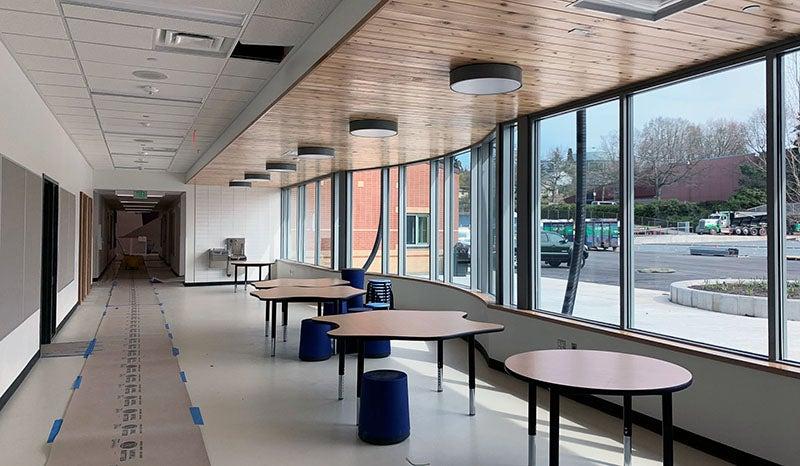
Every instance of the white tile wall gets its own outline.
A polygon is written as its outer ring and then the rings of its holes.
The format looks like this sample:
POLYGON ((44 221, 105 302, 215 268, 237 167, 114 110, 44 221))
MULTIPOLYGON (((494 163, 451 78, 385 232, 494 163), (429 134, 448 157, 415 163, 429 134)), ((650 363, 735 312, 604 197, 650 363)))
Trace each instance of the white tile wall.
MULTIPOLYGON (((245 250, 248 260, 269 261, 276 259, 279 253, 280 221, 280 190, 260 188, 242 189, 217 186, 195 186, 195 231, 194 282, 212 282, 233 280, 225 275, 224 269, 208 269, 208 249, 224 247, 224 238, 235 237, 245 237, 245 250)), ((250 273, 255 273, 253 268, 250 273)))

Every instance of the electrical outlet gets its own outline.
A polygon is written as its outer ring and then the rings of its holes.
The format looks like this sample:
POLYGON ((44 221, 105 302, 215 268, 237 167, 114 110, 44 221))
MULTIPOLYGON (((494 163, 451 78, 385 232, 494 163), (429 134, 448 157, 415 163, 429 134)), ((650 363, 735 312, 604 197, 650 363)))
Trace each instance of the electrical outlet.
POLYGON ((565 349, 567 348, 567 344, 566 340, 562 339, 558 339, 557 342, 557 348, 560 349, 565 349))
POLYGON ((578 349, 578 347, 577 343, 573 342, 571 344, 571 349, 578 349))

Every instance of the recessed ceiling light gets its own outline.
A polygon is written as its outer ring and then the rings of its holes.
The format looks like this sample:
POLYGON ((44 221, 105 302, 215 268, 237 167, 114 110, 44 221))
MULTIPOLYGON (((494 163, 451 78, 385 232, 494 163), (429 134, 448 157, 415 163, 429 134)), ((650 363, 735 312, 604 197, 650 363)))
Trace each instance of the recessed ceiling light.
POLYGON ((153 62, 157 61, 157 58, 155 57, 147 57, 146 60, 149 61, 153 62))
POLYGON ((693 6, 702 3, 706 0, 578 0, 571 4, 577 8, 603 12, 628 17, 642 19, 652 21, 657 21, 693 6))
POLYGON ((742 7, 741 11, 747 13, 755 13, 760 11, 761 10, 761 6, 757 4, 751 4, 743 7, 742 7))
POLYGON ((268 181, 271 179, 270 174, 266 173, 258 172, 244 172, 244 180, 249 181, 268 181))
POLYGON ((160 91, 157 87, 150 85, 146 85, 144 86, 139 86, 149 95, 154 95, 160 91))
POLYGON ((592 36, 592 32, 589 28, 584 28, 576 27, 576 28, 569 29, 568 34, 572 35, 576 35, 585 37, 589 37, 592 36))
POLYGON ((381 138, 395 136, 398 132, 398 126, 397 122, 388 120, 374 119, 363 119, 361 120, 352 120, 349 124, 349 131, 351 135, 361 137, 381 138))
POLYGON ((266 162, 265 166, 265 170, 269 172, 292 172, 296 171, 297 165, 296 163, 276 162, 266 162))
POLYGON ((188 8, 184 6, 170 5, 171 2, 165 2, 157 0, 62 0, 61 4, 73 4, 128 12, 139 13, 176 18, 195 20, 234 26, 243 26, 245 15, 240 13, 218 9, 195 6, 188 8))
POLYGON ((150 127, 152 123, 143 121, 139 123, 141 124, 140 125, 144 126, 145 127, 150 127))
POLYGON ((302 159, 321 159, 330 158, 334 157, 335 149, 327 147, 321 147, 305 146, 303 147, 298 147, 297 152, 297 156, 302 159))
POLYGON ((133 140, 135 141, 133 142, 144 143, 151 143, 155 142, 151 139, 142 139, 138 138, 133 140))
POLYGON ((515 65, 499 63, 477 63, 463 66, 453 69, 450 74, 450 88, 456 92, 474 95, 486 95, 501 94, 515 91, 522 86, 522 69, 515 65))
POLYGON ((136 70, 132 72, 133 76, 141 79, 150 80, 164 80, 169 77, 165 74, 160 72, 149 70, 136 70))
POLYGON ((250 188, 252 185, 252 183, 248 181, 240 180, 231 180, 233 181, 229 181, 229 187, 240 188, 250 188))

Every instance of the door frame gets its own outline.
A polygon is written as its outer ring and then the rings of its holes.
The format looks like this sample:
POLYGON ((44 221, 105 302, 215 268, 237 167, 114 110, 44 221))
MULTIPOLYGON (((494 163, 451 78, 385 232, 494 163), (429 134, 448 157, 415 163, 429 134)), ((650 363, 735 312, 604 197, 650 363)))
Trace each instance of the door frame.
POLYGON ((56 332, 57 306, 58 240, 59 191, 58 182, 43 174, 42 237, 41 297, 40 318, 40 344, 49 344, 56 332))

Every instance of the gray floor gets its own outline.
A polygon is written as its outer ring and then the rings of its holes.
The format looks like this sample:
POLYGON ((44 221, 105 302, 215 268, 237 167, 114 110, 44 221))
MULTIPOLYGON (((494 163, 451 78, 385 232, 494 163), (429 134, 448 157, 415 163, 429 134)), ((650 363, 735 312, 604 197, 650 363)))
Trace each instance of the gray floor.
MULTIPOLYGON (((457 340, 445 345, 445 392, 435 393, 435 347, 425 343, 395 342, 391 359, 367 360, 366 368, 397 368, 409 373, 412 433, 409 439, 397 445, 382 447, 367 445, 356 438, 354 395, 355 358, 348 358, 345 401, 336 401, 337 360, 304 364, 297 359, 299 320, 315 313, 314 307, 294 306, 290 313, 289 342, 278 344, 277 358, 268 358, 264 336, 263 305, 242 291, 235 295, 228 286, 186 288, 176 284, 157 285, 180 353, 179 361, 188 378, 188 389, 194 405, 200 407, 204 416, 203 437, 213 465, 283 464, 302 465, 401 465, 414 464, 451 465, 526 465, 526 409, 524 385, 488 367, 478 358, 477 417, 467 417, 465 345, 457 340)), ((70 394, 70 386, 84 361, 81 357, 41 359, 0 414, 0 465, 43 465, 49 452, 45 440, 53 420, 62 416, 70 394)), ((561 464, 622 464, 621 421, 567 400, 562 402, 561 464)), ((56 341, 89 340, 94 335, 109 285, 100 283, 63 329, 56 341)), ((660 436, 634 428, 634 465, 660 465, 660 436)), ((687 465, 727 464, 679 444, 676 448, 676 463, 687 465)), ((546 464, 547 412, 540 408, 538 416, 540 464, 546 464)))

